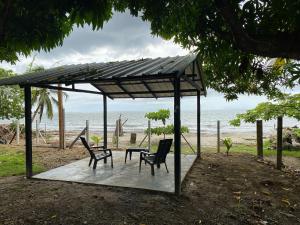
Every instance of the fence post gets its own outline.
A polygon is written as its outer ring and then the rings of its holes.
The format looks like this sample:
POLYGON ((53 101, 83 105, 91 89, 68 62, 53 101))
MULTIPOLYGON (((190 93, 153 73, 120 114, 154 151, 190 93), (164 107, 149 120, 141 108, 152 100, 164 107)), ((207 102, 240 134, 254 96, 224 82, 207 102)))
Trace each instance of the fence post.
POLYGON ((45 139, 47 136, 47 126, 45 121, 44 129, 45 139))
POLYGON ((149 153, 151 150, 151 122, 152 121, 148 120, 148 147, 149 153))
POLYGON ((256 121, 257 137, 257 156, 259 159, 263 159, 263 125, 262 120, 258 120, 256 121))
POLYGON ((277 169, 279 169, 279 171, 282 167, 282 132, 283 124, 283 120, 282 116, 279 116, 277 119, 277 169))
POLYGON ((217 151, 219 154, 220 150, 220 122, 218 119, 217 124, 217 151))
POLYGON ((88 144, 90 143, 89 140, 89 120, 86 120, 86 131, 85 132, 86 140, 88 144))
POLYGON ((16 122, 16 141, 19 146, 20 134, 20 124, 18 119, 16 122))

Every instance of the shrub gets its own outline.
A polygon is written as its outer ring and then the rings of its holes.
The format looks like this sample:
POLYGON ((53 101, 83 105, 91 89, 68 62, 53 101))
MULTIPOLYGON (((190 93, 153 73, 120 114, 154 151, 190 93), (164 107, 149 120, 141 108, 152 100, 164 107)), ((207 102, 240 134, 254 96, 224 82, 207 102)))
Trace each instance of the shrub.
POLYGON ((233 143, 232 144, 232 139, 228 137, 224 139, 223 138, 223 143, 226 147, 226 151, 227 157, 229 154, 230 148, 232 147, 233 143))
POLYGON ((98 147, 100 142, 102 138, 100 136, 94 135, 89 138, 96 144, 97 148, 98 147))

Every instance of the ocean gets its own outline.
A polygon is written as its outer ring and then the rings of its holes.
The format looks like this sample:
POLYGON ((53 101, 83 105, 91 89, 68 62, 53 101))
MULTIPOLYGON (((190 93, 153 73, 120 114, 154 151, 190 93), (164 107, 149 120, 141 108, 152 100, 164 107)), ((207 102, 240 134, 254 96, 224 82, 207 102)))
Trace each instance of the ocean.
MULTIPOLYGON (((208 134, 216 132, 217 120, 220 120, 221 124, 221 133, 234 132, 255 132, 255 124, 243 124, 239 127, 234 127, 229 125, 229 121, 234 118, 236 114, 244 112, 246 110, 237 110, 231 109, 229 110, 206 110, 201 112, 201 131, 204 135, 206 133, 208 134)), ((87 120, 89 121, 90 130, 96 132, 103 132, 103 116, 102 112, 93 112, 89 113, 75 112, 65 112, 65 123, 66 131, 79 131, 84 128, 87 120)), ((121 115, 123 123, 127 120, 124 126, 124 131, 129 132, 140 132, 145 130, 149 124, 145 116, 146 112, 138 111, 134 112, 132 111, 124 112, 108 112, 108 130, 113 131, 115 127, 116 121, 119 117, 121 115)), ((182 111, 181 114, 182 122, 181 120, 182 125, 187 126, 192 134, 196 132, 196 111, 182 111)), ((54 118, 51 120, 43 118, 40 124, 40 129, 44 129, 46 124, 46 130, 58 130, 58 115, 54 113, 54 118)), ((264 132, 269 133, 275 130, 276 120, 269 121, 264 122, 264 132)), ((299 126, 299 121, 289 118, 284 118, 284 126, 299 126)), ((151 126, 153 127, 162 125, 160 122, 152 121, 151 126)), ((173 116, 171 111, 171 117, 167 122, 168 125, 173 122, 173 116)), ((9 121, 1 121, 6 123, 9 121)), ((32 128, 35 128, 34 123, 32 128)))

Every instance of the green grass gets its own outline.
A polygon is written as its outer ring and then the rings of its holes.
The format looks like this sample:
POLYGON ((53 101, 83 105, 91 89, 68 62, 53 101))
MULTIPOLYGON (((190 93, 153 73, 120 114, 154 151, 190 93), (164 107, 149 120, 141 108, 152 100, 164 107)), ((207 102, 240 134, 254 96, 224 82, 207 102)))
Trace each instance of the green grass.
MULTIPOLYGON (((239 153, 246 153, 254 155, 257 155, 257 150, 255 145, 236 144, 233 144, 233 146, 230 150, 231 154, 232 152, 239 153)), ((276 150, 270 150, 269 147, 269 142, 267 141, 265 142, 264 143, 264 148, 263 152, 264 156, 276 156, 277 154, 276 150)), ((300 150, 283 150, 283 156, 286 156, 300 158, 300 150)), ((216 148, 205 148, 204 146, 203 150, 204 152, 207 151, 211 151, 209 152, 216 151, 216 148)), ((226 150, 225 146, 221 146, 221 152, 225 152, 226 150)))
MULTIPOLYGON (((0 177, 12 176, 17 175, 21 175, 25 174, 25 157, 24 150, 17 149, 15 148, 9 147, 2 145, 4 146, 0 146, 0 177)), ((43 167, 37 164, 33 164, 33 172, 36 173, 44 171, 43 167)))

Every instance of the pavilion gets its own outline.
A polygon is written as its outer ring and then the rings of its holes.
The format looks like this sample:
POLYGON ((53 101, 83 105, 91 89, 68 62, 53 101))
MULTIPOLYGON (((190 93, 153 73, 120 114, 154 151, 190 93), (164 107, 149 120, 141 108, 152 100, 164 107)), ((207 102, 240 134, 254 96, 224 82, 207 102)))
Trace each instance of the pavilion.
POLYGON ((103 138, 104 146, 107 147, 107 98, 113 99, 128 98, 134 99, 139 98, 157 98, 174 97, 174 177, 175 193, 180 195, 181 189, 181 133, 180 131, 181 123, 180 105, 182 96, 197 96, 197 157, 200 157, 200 95, 206 95, 206 91, 202 69, 199 57, 195 54, 189 54, 185 56, 181 56, 151 59, 145 59, 126 61, 102 63, 95 63, 61 66, 43 71, 35 72, 0 80, 0 86, 7 85, 18 85, 24 89, 25 107, 25 123, 26 145, 26 174, 27 178, 32 178, 32 146, 31 87, 54 89, 58 90, 98 94, 103 96, 103 117, 104 125, 103 138), (86 90, 76 88, 76 84, 90 84, 95 87, 98 91, 86 90), (65 86, 57 86, 61 84, 65 86))

